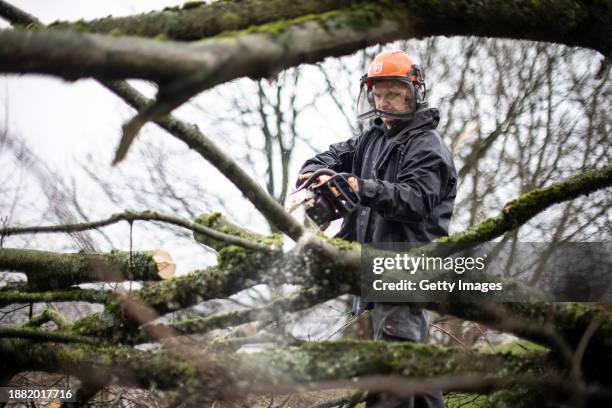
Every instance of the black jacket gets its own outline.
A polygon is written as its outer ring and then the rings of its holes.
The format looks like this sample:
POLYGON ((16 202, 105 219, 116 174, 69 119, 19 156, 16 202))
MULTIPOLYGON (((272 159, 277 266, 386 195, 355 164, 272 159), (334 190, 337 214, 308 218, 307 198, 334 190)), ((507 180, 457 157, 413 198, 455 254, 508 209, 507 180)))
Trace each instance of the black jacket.
POLYGON ((448 235, 449 224, 453 211, 456 193, 457 175, 449 150, 435 130, 439 120, 438 110, 434 108, 424 108, 417 111, 413 120, 409 122, 399 122, 390 129, 386 129, 383 124, 376 124, 360 135, 343 142, 330 145, 329 151, 318 154, 304 163, 300 175, 321 168, 329 168, 339 172, 349 172, 359 177, 359 193, 361 200, 360 206, 345 219, 338 237, 363 243, 372 242, 400 242, 425 243, 442 236, 448 235), (386 138, 385 143, 380 143, 382 138, 386 138))
MULTIPOLYGON (((375 242, 400 242, 425 243, 447 234, 456 196, 457 173, 449 150, 435 130, 439 120, 439 111, 434 108, 420 108, 410 122, 398 122, 390 129, 385 128, 381 120, 360 135, 343 142, 330 145, 330 149, 306 161, 299 174, 307 173, 322 168, 330 168, 338 172, 349 172, 359 177, 359 191, 361 202, 357 209, 345 218, 337 237, 362 243, 375 242)), ((353 305, 353 313, 357 314, 367 308, 374 308, 373 319, 374 339, 384 338, 383 334, 415 341, 425 341, 427 337, 429 316, 427 311, 400 304, 377 303, 367 305, 357 297, 353 305)))

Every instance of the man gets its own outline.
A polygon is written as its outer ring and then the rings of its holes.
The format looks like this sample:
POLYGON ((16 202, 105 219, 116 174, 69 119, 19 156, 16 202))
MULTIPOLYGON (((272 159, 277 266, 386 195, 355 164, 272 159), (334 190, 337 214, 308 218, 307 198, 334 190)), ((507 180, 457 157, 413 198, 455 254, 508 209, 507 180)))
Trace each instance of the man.
MULTIPOLYGON (((306 180, 313 171, 322 168, 329 168, 338 172, 351 173, 348 182, 360 197, 360 205, 345 218, 337 237, 362 243, 391 242, 425 243, 448 234, 449 223, 453 212, 456 189, 457 173, 449 150, 435 130, 439 120, 439 110, 427 107, 425 82, 419 68, 405 51, 393 50, 378 54, 362 79, 357 111, 359 121, 375 117, 373 125, 359 135, 344 142, 332 144, 328 151, 318 154, 305 162, 298 177, 298 184, 306 180)), ((427 311, 399 303, 382 303, 366 304, 356 297, 352 308, 355 315, 373 307, 372 320, 374 339, 423 342, 427 340, 429 320, 427 311)), ((445 407, 440 393, 392 402, 386 394, 371 395, 368 405, 377 404, 395 407, 445 407)), ((329 176, 320 176, 318 182, 325 182, 329 176)))

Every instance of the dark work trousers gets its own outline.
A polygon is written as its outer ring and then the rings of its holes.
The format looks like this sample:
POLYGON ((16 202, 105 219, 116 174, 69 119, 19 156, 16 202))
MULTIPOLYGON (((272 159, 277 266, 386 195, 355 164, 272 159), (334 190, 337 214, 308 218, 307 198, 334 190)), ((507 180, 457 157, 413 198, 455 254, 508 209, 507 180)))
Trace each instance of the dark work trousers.
MULTIPOLYGON (((399 397, 389 393, 368 393, 366 400, 366 407, 369 408, 446 408, 443 398, 442 393, 438 391, 433 393, 414 396, 409 398, 399 397)), ((402 338, 390 336, 384 333, 383 332, 380 340, 387 341, 410 341, 410 340, 402 338)))

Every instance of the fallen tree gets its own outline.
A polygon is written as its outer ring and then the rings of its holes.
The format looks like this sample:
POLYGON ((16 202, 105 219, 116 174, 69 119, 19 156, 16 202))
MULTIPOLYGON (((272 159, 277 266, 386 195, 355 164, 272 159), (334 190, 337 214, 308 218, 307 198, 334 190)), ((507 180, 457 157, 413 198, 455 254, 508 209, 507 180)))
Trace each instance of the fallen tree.
MULTIPOLYGON (((609 57, 611 9, 606 3, 562 2, 569 7, 553 7, 546 3, 520 2, 510 7, 491 0, 478 7, 452 2, 427 3, 427 16, 423 2, 354 2, 332 1, 298 2, 295 7, 253 12, 254 1, 199 4, 138 16, 73 23, 56 23, 49 31, 29 15, 0 0, 0 15, 29 29, 0 32, 0 72, 47 73, 70 79, 93 76, 139 112, 136 128, 128 126, 116 160, 125 156, 138 127, 150 119, 193 149, 227 176, 272 224, 297 242, 293 250, 283 251, 280 235, 263 235, 232 224, 215 212, 191 221, 151 212, 119 214, 98 222, 70 225, 1 229, 0 234, 63 233, 97 228, 117 222, 138 220, 164 222, 193 230, 195 239, 219 252, 217 265, 179 277, 161 276, 159 264, 149 253, 60 254, 21 249, 0 249, 0 268, 26 272, 27 282, 0 288, 0 305, 28 302, 81 301, 103 304, 104 310, 71 323, 52 309, 32 318, 23 326, 0 329, 0 358, 4 382, 19 371, 38 370, 74 375, 93 388, 80 396, 82 402, 110 383, 145 388, 176 389, 211 400, 308 388, 351 387, 389 391, 436 389, 489 393, 504 390, 491 396, 491 404, 510 404, 520 392, 524 406, 540 406, 553 394, 555 399, 581 398, 592 407, 611 399, 606 369, 612 361, 612 318, 606 310, 583 304, 519 304, 429 303, 422 306, 514 334, 544 346, 543 351, 515 354, 457 350, 426 345, 344 341, 296 344, 292 339, 271 337, 278 345, 274 351, 245 355, 194 346, 192 336, 256 321, 263 329, 285 314, 303 310, 345 294, 360 294, 359 245, 308 233, 241 168, 194 125, 181 122, 167 114, 199 91, 240 76, 270 76, 277 69, 357 50, 367 45, 402 38, 444 34, 506 36, 559 42, 596 49, 609 57), (166 314, 185 309, 207 300, 225 298, 262 283, 300 285, 299 291, 260 307, 171 322, 156 320, 166 314), (76 288, 79 283, 154 279, 140 290, 126 292, 76 288), (157 101, 148 100, 120 78, 147 78, 160 83, 157 101), (210 79, 228 59, 240 62, 234 69, 210 79), (153 352, 138 350, 133 345, 158 342, 161 349, 153 352), (207 39, 195 45, 161 41, 159 34, 176 41, 207 39), (385 387, 375 375, 396 375, 385 387), (116 38, 124 34, 159 38, 155 39, 116 38), (55 322, 57 330, 39 328, 45 322, 55 322), (406 377, 431 379, 423 382, 406 382, 406 377), (519 34, 514 30, 516 23, 529 27, 519 34)), ((497 216, 438 242, 457 246, 491 240, 519 227, 550 206, 609 187, 612 183, 612 166, 606 165, 523 195, 507 203, 497 216)))

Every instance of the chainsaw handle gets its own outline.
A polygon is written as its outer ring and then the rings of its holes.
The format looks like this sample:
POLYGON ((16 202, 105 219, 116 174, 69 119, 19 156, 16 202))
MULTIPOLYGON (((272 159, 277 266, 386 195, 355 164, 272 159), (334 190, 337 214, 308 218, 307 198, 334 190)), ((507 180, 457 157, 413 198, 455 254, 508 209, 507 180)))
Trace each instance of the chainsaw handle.
POLYGON ((328 182, 330 186, 335 188, 340 194, 338 198, 342 198, 344 200, 340 202, 347 212, 351 212, 357 205, 360 201, 360 198, 356 191, 354 191, 352 187, 348 182, 348 178, 353 175, 349 173, 338 173, 337 175, 331 178, 328 182))
POLYGON ((339 173, 337 173, 333 170, 326 168, 322 168, 324 169, 319 169, 315 171, 304 181, 302 183, 295 191, 296 192, 308 187, 320 176, 323 175, 327 175, 331 177, 332 177, 339 173))

